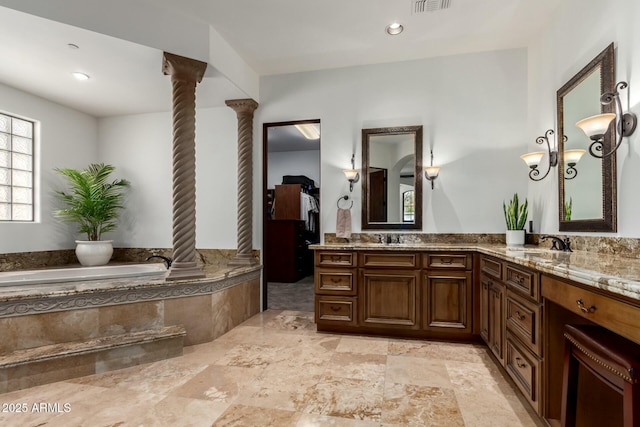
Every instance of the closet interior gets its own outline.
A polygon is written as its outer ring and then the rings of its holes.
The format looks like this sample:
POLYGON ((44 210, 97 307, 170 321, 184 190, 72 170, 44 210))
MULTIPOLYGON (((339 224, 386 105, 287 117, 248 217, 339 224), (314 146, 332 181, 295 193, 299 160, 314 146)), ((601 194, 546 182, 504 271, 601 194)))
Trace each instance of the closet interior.
POLYGON ((283 176, 283 184, 275 185, 275 189, 267 190, 268 218, 266 224, 266 247, 267 281, 272 282, 291 283, 313 274, 313 252, 309 249, 309 245, 320 241, 319 224, 319 189, 315 185, 314 181, 305 176, 283 176))

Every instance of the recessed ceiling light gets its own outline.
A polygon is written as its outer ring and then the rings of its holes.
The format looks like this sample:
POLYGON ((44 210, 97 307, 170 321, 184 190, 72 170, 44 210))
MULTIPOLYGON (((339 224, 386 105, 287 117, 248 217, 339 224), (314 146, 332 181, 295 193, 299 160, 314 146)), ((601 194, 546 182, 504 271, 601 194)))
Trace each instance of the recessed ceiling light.
POLYGON ((404 28, 400 23, 394 22, 386 27, 386 30, 387 34, 392 35, 396 35, 401 34, 404 28))
POLYGON ((73 72, 72 74, 77 80, 81 80, 84 81, 89 79, 90 77, 90 76, 84 73, 80 72, 73 72))

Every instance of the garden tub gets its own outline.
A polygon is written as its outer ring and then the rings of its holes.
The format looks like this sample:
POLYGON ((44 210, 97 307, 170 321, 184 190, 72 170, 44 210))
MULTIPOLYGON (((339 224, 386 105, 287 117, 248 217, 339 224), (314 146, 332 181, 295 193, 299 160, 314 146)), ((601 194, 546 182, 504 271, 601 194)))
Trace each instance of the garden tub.
POLYGON ((162 278, 167 272, 165 265, 161 263, 149 263, 147 264, 131 264, 113 265, 89 267, 77 267, 14 271, 0 273, 0 287, 69 282, 111 279, 132 278, 162 278))

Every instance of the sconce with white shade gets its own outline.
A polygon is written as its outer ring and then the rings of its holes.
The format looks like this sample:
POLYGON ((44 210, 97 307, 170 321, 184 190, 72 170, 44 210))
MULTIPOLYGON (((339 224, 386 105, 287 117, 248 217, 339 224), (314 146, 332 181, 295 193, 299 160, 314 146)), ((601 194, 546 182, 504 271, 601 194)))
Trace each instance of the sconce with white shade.
POLYGON ((434 189, 434 180, 438 177, 439 173, 440 167, 436 166, 433 166, 433 152, 431 149, 431 159, 430 166, 424 168, 425 176, 425 178, 431 182, 431 188, 434 189))
POLYGON ((353 154, 351 160, 352 169, 344 169, 343 172, 345 175, 350 184, 350 192, 354 191, 353 190, 353 185, 358 182, 360 177, 359 174, 358 170, 355 169, 355 154, 353 154))
POLYGON ((575 167, 578 162, 581 158, 587 151, 583 149, 573 149, 569 150, 564 150, 564 162, 567 166, 564 177, 566 179, 574 179, 577 175, 578 171, 575 167))
POLYGON ((520 156, 530 169, 529 178, 534 181, 539 181, 545 178, 549 173, 552 167, 556 167, 558 162, 558 154, 557 150, 552 150, 549 140, 549 136, 554 134, 553 129, 548 129, 543 136, 536 137, 536 143, 541 144, 546 143, 547 148, 547 152, 541 151, 529 153, 520 156), (546 153, 549 153, 549 160, 546 173, 541 177, 539 177, 540 173, 538 167, 542 159, 546 153))
POLYGON ((637 119, 633 113, 623 113, 619 94, 619 90, 627 88, 628 84, 623 81, 616 84, 614 92, 607 92, 602 95, 600 101, 602 105, 608 105, 615 101, 616 113, 608 113, 592 116, 579 121, 575 124, 593 141, 589 147, 589 153, 593 156, 599 158, 605 158, 616 152, 620 145, 623 138, 632 135, 636 127, 637 119), (616 128, 617 140, 615 147, 607 153, 602 154, 604 144, 605 136, 611 122, 617 118, 616 128))

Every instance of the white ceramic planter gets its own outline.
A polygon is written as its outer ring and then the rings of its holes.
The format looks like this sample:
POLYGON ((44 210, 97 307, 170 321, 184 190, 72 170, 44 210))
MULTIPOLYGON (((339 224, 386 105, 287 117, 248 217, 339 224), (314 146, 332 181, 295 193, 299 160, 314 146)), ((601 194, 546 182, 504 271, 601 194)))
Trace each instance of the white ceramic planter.
POLYGON ((76 240, 76 248, 75 253, 81 265, 86 266, 95 266, 106 265, 111 258, 113 251, 112 240, 98 241, 86 241, 76 240))
POLYGON ((519 247, 524 246, 525 240, 525 230, 506 230, 506 245, 509 247, 519 247))

